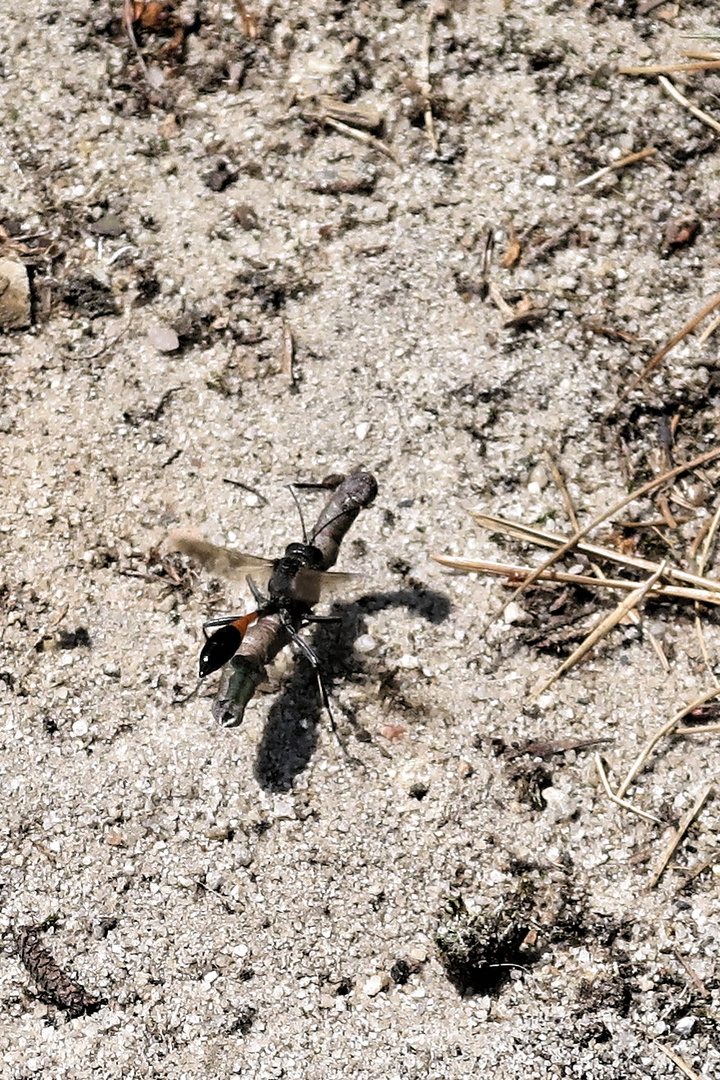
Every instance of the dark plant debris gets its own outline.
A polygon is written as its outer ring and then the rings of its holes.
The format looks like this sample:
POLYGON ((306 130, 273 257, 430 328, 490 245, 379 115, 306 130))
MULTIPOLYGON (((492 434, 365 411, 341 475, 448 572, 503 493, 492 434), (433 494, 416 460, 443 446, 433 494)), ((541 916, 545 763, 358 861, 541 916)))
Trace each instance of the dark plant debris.
POLYGON ((79 983, 73 979, 62 970, 49 952, 41 944, 38 938, 39 928, 30 924, 19 929, 15 934, 15 943, 22 962, 38 987, 44 999, 69 1013, 72 1018, 93 1012, 100 1008, 104 1003, 101 999, 91 994, 79 983))

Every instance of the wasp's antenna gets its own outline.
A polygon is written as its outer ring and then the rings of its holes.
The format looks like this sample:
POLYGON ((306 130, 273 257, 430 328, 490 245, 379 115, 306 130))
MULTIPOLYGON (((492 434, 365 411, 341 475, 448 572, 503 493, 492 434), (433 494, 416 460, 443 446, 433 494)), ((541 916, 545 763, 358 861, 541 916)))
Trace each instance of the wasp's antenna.
POLYGON ((303 515, 301 506, 294 489, 294 485, 288 484, 287 486, 291 493, 299 514, 303 535, 303 543, 307 545, 308 543, 307 533, 303 515))

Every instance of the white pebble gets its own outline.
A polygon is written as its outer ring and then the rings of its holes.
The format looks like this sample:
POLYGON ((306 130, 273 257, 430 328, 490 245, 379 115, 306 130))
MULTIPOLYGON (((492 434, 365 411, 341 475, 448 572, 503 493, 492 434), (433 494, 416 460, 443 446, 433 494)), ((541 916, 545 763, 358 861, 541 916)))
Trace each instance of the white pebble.
POLYGON ((542 796, 548 806, 546 812, 552 820, 557 821, 567 819, 573 816, 577 809, 577 800, 565 792, 557 788, 551 787, 543 788, 542 796))
POLYGON ((175 352, 179 347, 179 341, 177 333, 169 327, 161 327, 157 326, 150 329, 148 333, 148 340, 153 347, 160 352, 175 352))
POLYGON ((358 636, 354 643, 354 651, 360 654, 372 653, 377 647, 377 641, 369 634, 363 634, 358 636))
POLYGON ((364 993, 370 997, 374 997, 387 987, 389 980, 387 974, 377 974, 370 977, 365 983, 363 987, 364 993))
POLYGON ((503 615, 504 621, 507 625, 527 621, 528 616, 521 606, 517 602, 511 601, 506 607, 503 615))

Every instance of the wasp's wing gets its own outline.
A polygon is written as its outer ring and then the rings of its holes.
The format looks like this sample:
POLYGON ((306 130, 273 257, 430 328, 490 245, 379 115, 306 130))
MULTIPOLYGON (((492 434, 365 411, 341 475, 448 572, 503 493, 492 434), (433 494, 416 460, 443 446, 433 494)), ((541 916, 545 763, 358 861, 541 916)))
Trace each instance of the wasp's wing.
POLYGON ((322 598, 335 593, 341 589, 347 587, 358 579, 359 575, 353 573, 320 571, 304 568, 295 575, 292 586, 292 597, 313 606, 322 598))
POLYGON ((244 582, 248 574, 252 573, 253 578, 265 584, 272 573, 274 561, 251 555, 232 549, 213 544, 193 533, 180 531, 171 534, 166 542, 167 549, 178 551, 194 558, 205 568, 215 574, 231 580, 244 582))

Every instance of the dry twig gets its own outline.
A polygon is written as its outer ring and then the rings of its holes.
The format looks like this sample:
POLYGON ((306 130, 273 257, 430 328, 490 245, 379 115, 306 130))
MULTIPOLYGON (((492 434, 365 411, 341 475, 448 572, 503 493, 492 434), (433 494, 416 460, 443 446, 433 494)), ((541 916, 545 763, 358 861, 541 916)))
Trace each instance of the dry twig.
POLYGON ((366 145, 370 146, 391 159, 400 168, 401 164, 396 154, 378 138, 364 131, 359 130, 329 116, 323 116, 322 119, 325 124, 342 134, 366 145))
POLYGON ((620 394, 616 403, 607 415, 606 419, 612 416, 620 405, 634 389, 638 387, 673 348, 683 340, 702 321, 720 305, 720 293, 718 293, 656 353, 641 372, 620 394))
POLYGON ((635 814, 648 822, 663 825, 662 821, 654 816, 636 807, 628 801, 613 792, 610 786, 600 754, 595 754, 595 760, 596 768, 607 796, 615 804, 635 814))
POLYGON ((149 71, 144 59, 140 51, 134 31, 133 21, 134 21, 132 0, 123 0, 122 22, 131 45, 135 53, 144 77, 149 83, 149 71))
POLYGON ((701 874, 719 861, 720 861, 720 854, 717 850, 692 868, 682 868, 686 875, 685 879, 678 888, 677 892, 681 892, 685 888, 701 874))
POLYGON ((694 62, 684 62, 664 64, 658 64, 643 66, 626 66, 622 65, 618 67, 618 74, 637 76, 682 73, 691 73, 704 70, 720 69, 720 60, 713 57, 694 62))
POLYGON ((656 154, 657 150, 655 147, 649 146, 638 152, 630 154, 600 169, 577 183, 574 187, 579 188, 589 185, 605 176, 618 171, 627 166, 645 159, 656 154))
POLYGON ((288 323, 283 321, 283 347, 281 365, 281 377, 286 384, 291 387, 294 385, 294 373, 293 369, 294 353, 294 343, 292 331, 288 323))
POLYGON ((664 562, 655 573, 644 584, 637 588, 618 605, 615 610, 601 620, 590 632, 580 645, 573 652, 540 687, 535 690, 531 696, 531 700, 535 700, 544 692, 563 674, 571 668, 603 637, 613 628, 632 610, 642 601, 666 569, 664 562))
POLYGON ((720 688, 714 687, 682 709, 653 734, 642 749, 638 757, 618 790, 619 797, 623 797, 641 771, 654 748, 661 739, 672 732, 679 722, 701 705, 720 695, 720 688))
MULTIPOLYGON (((576 547, 579 541, 605 521, 615 515, 627 505, 685 472, 690 471, 720 456, 720 448, 716 448, 662 474, 633 491, 606 510, 597 515, 585 526, 558 547, 549 558, 537 568, 533 572, 515 591, 511 600, 516 600, 545 571, 549 569, 561 558, 576 547)), ((482 629, 483 634, 498 615, 498 610, 487 620, 482 629)))
POLYGON ((704 997, 708 998, 712 996, 710 992, 685 958, 681 955, 677 949, 673 948, 672 952, 676 959, 684 969, 695 989, 699 993, 704 997))
MULTIPOLYGON (((720 522, 720 505, 719 505, 706 532, 701 551, 697 561, 698 574, 703 575, 720 522)), ((708 652, 707 645, 700 617, 700 613, 696 605, 695 624, 696 633, 705 665, 716 686, 720 686, 720 682, 715 675, 708 652)))
POLYGON ((717 51, 709 52, 706 50, 682 50, 682 54, 690 59, 705 60, 713 61, 714 60, 720 61, 720 55, 717 51))
POLYGON ((656 886, 688 829, 700 812, 713 791, 713 784, 710 783, 700 792, 692 806, 685 815, 668 843, 649 884, 649 889, 656 886))
MULTIPOLYGON (((499 529, 515 539, 545 547, 558 548, 564 544, 564 538, 552 533, 496 516, 470 511, 474 520, 483 527, 492 531, 499 529)), ((590 557, 606 560, 651 574, 657 571, 659 564, 650 560, 625 554, 613 549, 583 542, 579 542, 574 546, 577 551, 590 557)), ((668 578, 710 592, 716 592, 720 595, 720 581, 710 578, 701 577, 674 567, 668 567, 665 574, 668 578)), ((630 587, 636 587, 639 582, 631 582, 630 587)), ((464 569, 473 569, 467 565, 464 569)))
MULTIPOLYGON (((549 452, 545 451, 544 455, 552 472, 553 478, 561 493, 573 530, 577 531, 580 526, 571 497, 563 476, 558 468, 549 452)), ((647 627, 645 632, 665 672, 669 674, 669 663, 661 644, 654 634, 647 627)), ((638 627, 642 626, 642 620, 638 612, 634 610, 627 614, 633 625, 638 627)), ((607 580, 606 576, 600 567, 594 563, 590 564, 596 578, 601 581, 607 580)))
POLYGON ((437 4, 436 0, 429 0, 426 19, 420 68, 419 88, 424 100, 424 120, 427 135, 434 153, 438 151, 438 143, 432 109, 432 91, 430 79, 430 60, 432 28, 435 20, 441 9, 437 4))
POLYGON ((680 1070, 689 1080, 702 1080, 702 1078, 685 1060, 683 1057, 670 1047, 664 1045, 656 1040, 651 1040, 680 1070))
POLYGON ((658 81, 665 91, 670 96, 679 104, 685 108, 698 119, 716 132, 720 134, 720 123, 707 113, 693 105, 684 95, 680 93, 672 82, 664 76, 660 75, 658 81))
MULTIPOLYGON (((439 555, 432 555, 433 560, 441 565, 466 572, 483 572, 508 578, 508 584, 516 584, 533 573, 533 568, 514 564, 497 563, 491 561, 439 555)), ((597 587, 630 591, 638 587, 638 583, 629 579, 615 578, 600 578, 551 569, 540 574, 540 580, 557 582, 592 588, 597 587)), ((714 592, 663 584, 659 584, 650 590, 649 595, 671 597, 675 599, 685 599, 698 602, 720 605, 720 592, 714 592)), ((664 573, 669 574, 669 568, 664 573)))
POLYGON ((716 331, 720 325, 720 316, 716 316, 708 325, 698 338, 698 344, 704 344, 716 331))

